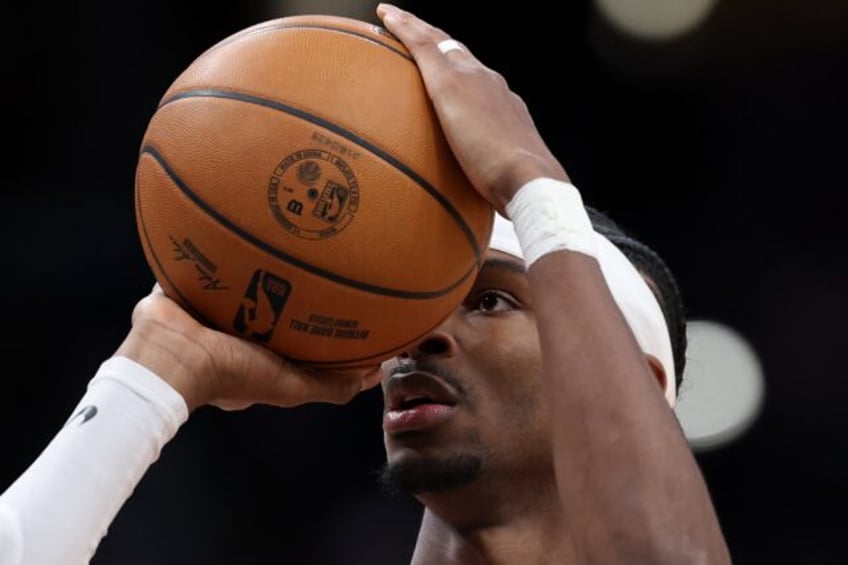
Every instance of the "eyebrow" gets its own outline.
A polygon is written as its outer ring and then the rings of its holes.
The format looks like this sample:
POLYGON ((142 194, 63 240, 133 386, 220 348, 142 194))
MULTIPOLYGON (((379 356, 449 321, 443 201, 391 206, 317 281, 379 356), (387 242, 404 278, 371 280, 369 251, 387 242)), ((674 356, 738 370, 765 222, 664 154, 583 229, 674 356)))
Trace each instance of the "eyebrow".
POLYGON ((519 274, 525 274, 526 270, 523 261, 495 258, 487 258, 482 265, 481 270, 485 268, 491 268, 507 270, 519 274))

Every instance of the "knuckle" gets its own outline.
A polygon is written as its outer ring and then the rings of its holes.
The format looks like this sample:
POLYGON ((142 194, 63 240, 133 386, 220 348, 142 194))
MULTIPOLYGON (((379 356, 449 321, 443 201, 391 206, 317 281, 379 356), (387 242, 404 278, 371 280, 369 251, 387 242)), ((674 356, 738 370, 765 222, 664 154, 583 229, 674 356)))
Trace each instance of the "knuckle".
POLYGON ((334 398, 330 401, 338 405, 344 405, 349 403, 358 394, 360 387, 358 383, 349 383, 343 386, 336 388, 334 398))

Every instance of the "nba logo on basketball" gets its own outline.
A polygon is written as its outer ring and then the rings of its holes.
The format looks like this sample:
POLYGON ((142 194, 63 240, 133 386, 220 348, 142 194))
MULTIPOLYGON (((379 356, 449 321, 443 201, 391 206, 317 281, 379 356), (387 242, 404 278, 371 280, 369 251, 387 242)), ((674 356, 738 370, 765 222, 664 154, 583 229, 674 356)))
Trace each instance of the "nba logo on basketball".
POLYGON ((450 148, 413 58, 401 42, 372 23, 338 16, 302 15, 262 21, 220 40, 194 59, 163 93, 141 141, 135 180, 136 227, 148 264, 167 295, 176 298, 210 326, 251 341, 303 366, 328 369, 376 366, 406 348, 448 317, 472 288, 493 230, 494 209, 470 182, 450 148), (188 239, 196 245, 197 254, 183 242, 188 239))
POLYGON ((234 329, 240 334, 255 341, 263 343, 269 340, 276 326, 291 290, 291 283, 263 270, 256 270, 253 275, 240 304, 233 323, 234 329))

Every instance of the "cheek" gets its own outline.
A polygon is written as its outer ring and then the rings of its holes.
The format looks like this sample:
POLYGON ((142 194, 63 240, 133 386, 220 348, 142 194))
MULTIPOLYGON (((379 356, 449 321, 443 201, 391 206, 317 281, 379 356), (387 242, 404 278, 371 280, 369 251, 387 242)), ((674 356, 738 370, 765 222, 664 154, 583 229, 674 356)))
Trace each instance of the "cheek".
POLYGON ((547 422, 546 402, 543 388, 540 347, 535 325, 530 323, 524 324, 504 324, 504 331, 492 336, 488 346, 489 354, 485 359, 484 374, 487 388, 491 391, 493 404, 497 405, 501 414, 513 421, 525 426, 530 425, 534 426, 543 425, 547 422))

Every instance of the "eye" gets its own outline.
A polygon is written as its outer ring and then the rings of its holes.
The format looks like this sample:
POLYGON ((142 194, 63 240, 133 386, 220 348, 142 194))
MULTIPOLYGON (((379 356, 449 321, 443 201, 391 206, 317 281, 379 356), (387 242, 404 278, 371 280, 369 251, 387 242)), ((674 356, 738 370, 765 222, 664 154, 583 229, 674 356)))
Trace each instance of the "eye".
POLYGON ((469 305, 470 310, 486 312, 495 312, 515 310, 517 306, 515 302, 501 293, 490 290, 486 290, 478 293, 473 299, 469 305))

